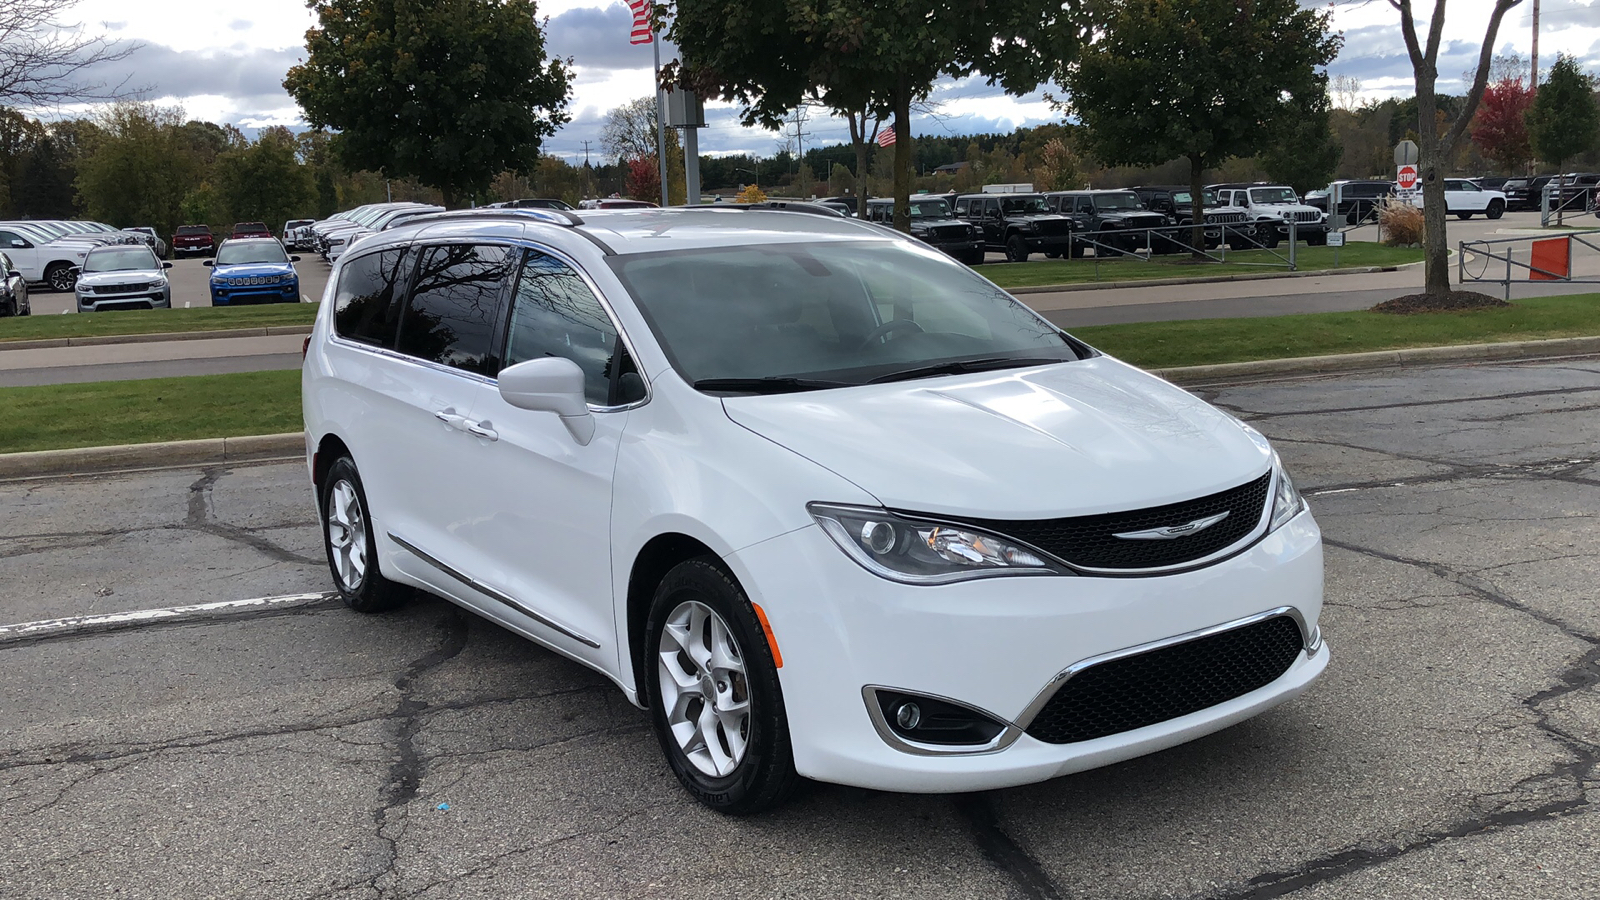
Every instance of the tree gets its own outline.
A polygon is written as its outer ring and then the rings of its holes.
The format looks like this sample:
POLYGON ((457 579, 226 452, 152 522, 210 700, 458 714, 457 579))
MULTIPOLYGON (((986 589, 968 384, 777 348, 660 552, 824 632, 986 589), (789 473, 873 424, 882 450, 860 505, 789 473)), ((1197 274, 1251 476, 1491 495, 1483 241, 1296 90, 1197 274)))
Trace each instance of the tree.
MULTIPOLYGON (((600 133, 600 142, 603 151, 621 163, 644 156, 657 158, 657 114, 655 97, 641 97, 608 111, 600 133)), ((687 191, 684 167, 684 151, 676 128, 667 128, 666 133, 669 202, 684 203, 687 191)), ((658 193, 653 197, 643 199, 659 202, 659 171, 654 182, 658 185, 658 193)))
POLYGON ((810 101, 852 117, 851 135, 861 161, 867 121, 891 120, 896 134, 893 170, 896 228, 908 231, 913 147, 910 118, 912 103, 926 96, 939 75, 965 76, 980 71, 1012 93, 1023 93, 1035 87, 1053 60, 1069 55, 1077 37, 1070 14, 1078 4, 1051 0, 1013 0, 1004 4, 977 0, 672 0, 673 23, 668 33, 684 57, 663 75, 704 95, 742 104, 744 123, 777 128, 791 109, 810 101))
POLYGON ((1526 116, 1533 100, 1533 91, 1521 77, 1500 80, 1486 86, 1470 132, 1472 141, 1479 146, 1484 155, 1509 174, 1516 174, 1524 169, 1533 156, 1526 120, 1526 116))
POLYGON ((1070 94, 1070 107, 1082 118, 1087 146, 1100 160, 1113 165, 1157 165, 1180 156, 1188 161, 1194 228, 1191 245, 1203 247, 1203 172, 1231 158, 1250 155, 1311 109, 1320 109, 1326 131, 1327 75, 1316 70, 1334 59, 1342 38, 1328 33, 1328 13, 1301 8, 1295 0, 1257 0, 1244 12, 1237 0, 1109 0, 1093 9, 1092 38, 1061 71, 1059 80, 1070 94))
POLYGON ((1419 38, 1412 0, 1387 0, 1400 13, 1402 33, 1413 70, 1416 96, 1419 154, 1425 224, 1425 292, 1434 296, 1444 296, 1450 292, 1443 171, 1472 119, 1489 77, 1496 34, 1505 14, 1522 0, 1496 0, 1490 14, 1471 88, 1455 114, 1454 122, 1441 138, 1439 100, 1435 88, 1438 72, 1438 59, 1444 25, 1446 0, 1436 0, 1425 43, 1419 38))
MULTIPOLYGON (((1526 121, 1531 147, 1540 159, 1554 164, 1559 172, 1566 160, 1593 148, 1600 133, 1600 112, 1594 97, 1595 79, 1579 69, 1576 59, 1568 54, 1560 54, 1528 110, 1526 121)), ((1558 179, 1558 194, 1564 183, 1558 179)), ((1558 224, 1561 220, 1561 213, 1558 209, 1558 224)))
POLYGON ((104 82, 83 81, 93 67, 122 60, 139 48, 138 44, 112 42, 103 38, 87 36, 81 26, 64 23, 58 18, 79 0, 6 0, 0 7, 0 105, 39 108, 70 102, 118 99, 123 93, 121 85, 108 87, 104 82))
POLYGON ((1272 180, 1291 185, 1301 193, 1326 186, 1332 180, 1343 154, 1343 145, 1335 139, 1330 123, 1331 105, 1329 95, 1308 96, 1303 102, 1292 103, 1287 113, 1279 117, 1269 142, 1257 155, 1258 161, 1272 180))
POLYGON ((177 224, 184 199, 201 184, 202 169, 179 132, 183 110, 123 101, 101 113, 99 137, 79 164, 76 187, 90 217, 121 226, 147 225, 156 228, 159 233, 169 233, 177 224))
POLYGON ((632 199, 650 202, 658 202, 661 195, 660 176, 658 158, 653 155, 637 157, 626 161, 627 168, 625 194, 632 199))
POLYGON ((309 213, 314 205, 316 194, 312 174, 297 159, 294 137, 285 129, 265 129, 253 145, 224 152, 217 157, 211 183, 226 217, 239 221, 265 221, 270 226, 309 213))
POLYGON ((289 70, 283 85, 299 103, 312 127, 337 129, 333 150, 348 168, 381 170, 391 177, 413 176, 441 190, 448 206, 483 190, 503 170, 531 172, 543 141, 569 119, 566 109, 571 90, 570 62, 546 57, 544 37, 531 0, 308 0, 320 24, 307 33, 308 59, 289 70))

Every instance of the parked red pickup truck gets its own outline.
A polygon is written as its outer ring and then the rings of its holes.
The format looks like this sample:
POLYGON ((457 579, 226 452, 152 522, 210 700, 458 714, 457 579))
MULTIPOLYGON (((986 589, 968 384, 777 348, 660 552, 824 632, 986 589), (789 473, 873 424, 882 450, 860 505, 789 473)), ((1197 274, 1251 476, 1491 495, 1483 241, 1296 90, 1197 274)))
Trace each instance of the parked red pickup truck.
POLYGON ((242 222, 234 224, 231 238, 270 238, 274 237, 264 222, 242 222))
POLYGON ((211 255, 214 251, 215 241, 212 233, 206 225, 183 225, 178 227, 171 241, 172 252, 175 257, 191 255, 211 255))

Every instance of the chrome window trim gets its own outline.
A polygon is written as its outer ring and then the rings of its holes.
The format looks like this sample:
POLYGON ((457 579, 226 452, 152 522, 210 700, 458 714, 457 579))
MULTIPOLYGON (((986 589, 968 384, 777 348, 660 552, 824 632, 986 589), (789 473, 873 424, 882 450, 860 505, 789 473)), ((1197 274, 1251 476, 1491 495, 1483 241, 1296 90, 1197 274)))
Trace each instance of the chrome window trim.
POLYGON ((601 644, 572 630, 537 612, 508 594, 473 578, 441 561, 391 532, 387 532, 387 536, 403 549, 465 585, 518 611, 553 630, 593 649, 599 649, 601 644))
POLYGON ((1308 660, 1320 652, 1323 644, 1319 630, 1310 629, 1304 615, 1296 608, 1291 606, 1281 606, 1263 612, 1189 632, 1089 657, 1071 664, 1057 674, 1014 721, 1019 733, 1025 732, 1044 707, 1073 676, 1091 667, 1124 658, 1138 655, 1240 628, 1281 616, 1287 616, 1295 621, 1302 636, 1302 649, 1308 660))

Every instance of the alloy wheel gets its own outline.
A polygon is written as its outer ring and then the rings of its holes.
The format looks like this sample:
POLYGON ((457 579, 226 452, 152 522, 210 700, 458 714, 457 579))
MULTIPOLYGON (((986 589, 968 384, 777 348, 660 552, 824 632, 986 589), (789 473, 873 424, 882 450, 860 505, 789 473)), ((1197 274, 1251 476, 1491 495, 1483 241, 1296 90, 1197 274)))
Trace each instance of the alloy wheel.
POLYGON ((326 528, 336 574, 345 590, 355 593, 361 586, 367 569, 367 532, 364 514, 356 490, 350 482, 341 480, 335 483, 330 490, 326 528))
POLYGON ((705 775, 718 778, 731 775, 745 758, 752 722, 749 684, 743 654, 726 621, 710 607, 697 601, 686 601, 675 607, 663 626, 658 648, 657 678, 667 725, 677 746, 691 764, 705 775))

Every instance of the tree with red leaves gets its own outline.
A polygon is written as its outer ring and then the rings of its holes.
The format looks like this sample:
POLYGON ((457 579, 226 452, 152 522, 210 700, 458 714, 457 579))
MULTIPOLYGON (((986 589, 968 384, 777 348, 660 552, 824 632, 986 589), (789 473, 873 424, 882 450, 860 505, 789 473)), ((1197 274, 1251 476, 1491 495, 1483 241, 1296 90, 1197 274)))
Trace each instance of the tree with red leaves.
POLYGON ((1479 147, 1484 156, 1494 162, 1508 174, 1521 174, 1533 156, 1525 116, 1533 101, 1534 93, 1521 77, 1505 77, 1485 88, 1477 115, 1472 125, 1471 138, 1479 147))
POLYGON ((625 183, 626 195, 632 199, 659 203, 661 193, 659 168, 654 155, 637 157, 626 161, 627 169, 625 183))

